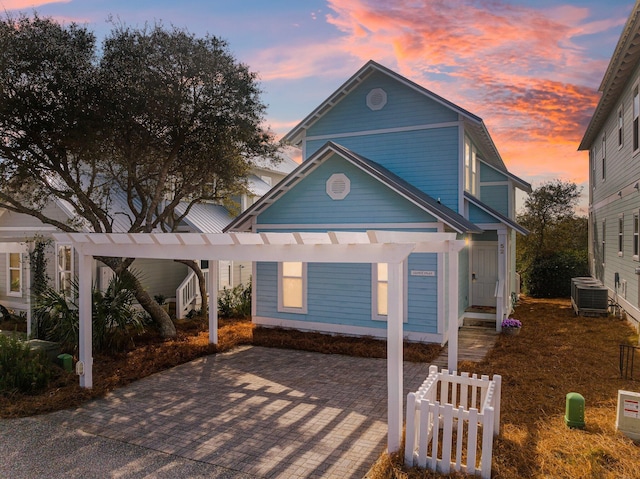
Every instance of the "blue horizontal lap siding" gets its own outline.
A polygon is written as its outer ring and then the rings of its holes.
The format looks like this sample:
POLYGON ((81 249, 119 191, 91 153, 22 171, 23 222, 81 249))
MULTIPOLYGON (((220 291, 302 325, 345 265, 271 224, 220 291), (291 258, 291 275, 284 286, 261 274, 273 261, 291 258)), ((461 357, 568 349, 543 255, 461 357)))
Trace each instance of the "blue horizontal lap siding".
POLYGON ((409 256, 408 269, 408 322, 404 324, 404 330, 409 331, 425 333, 437 333, 437 320, 438 306, 437 291, 438 275, 440 274, 437 270, 437 254, 413 254, 409 256), (426 271, 434 271, 437 276, 411 276, 411 270, 426 271))
MULTIPOLYGON (((332 139, 333 141, 366 158, 379 164, 435 199, 440 198, 441 202, 453 210, 458 212, 459 172, 458 140, 459 136, 457 126, 432 129, 347 137, 332 139)), ((324 145, 331 138, 307 142, 307 155, 310 155, 324 145)))
POLYGON ((376 223, 434 222, 435 218, 396 193, 383 186, 380 182, 338 156, 334 155, 313 171, 297 185, 282 196, 257 217, 257 224, 286 224, 307 225, 332 223, 358 224, 369 223, 373 229, 376 223), (350 180, 350 193, 342 200, 333 200, 326 193, 326 182, 333 173, 344 173, 350 180))
MULTIPOLYGON (((335 325, 386 329, 386 321, 372 320, 371 264, 354 264, 312 263, 307 265, 307 313, 301 314, 277 311, 278 298, 277 263, 260 261, 257 265, 257 276, 255 280, 257 297, 256 312, 258 316, 276 318, 287 320, 325 323, 335 325)), ((408 284, 408 322, 404 324, 404 330, 425 333, 437 333, 437 254, 419 254, 409 256, 408 284), (409 275, 411 270, 436 271, 436 277, 422 277, 409 275)))
POLYGON ((481 184, 480 191, 480 198, 483 203, 504 215, 508 217, 509 216, 508 205, 508 185, 500 185, 482 186, 481 184))
POLYGON ((320 136, 358 131, 363 131, 428 124, 433 124, 457 121, 457 113, 445 106, 429 98, 423 94, 383 74, 374 73, 354 89, 331 109, 328 113, 313 124, 307 131, 307 136, 320 136), (367 94, 374 88, 382 88, 387 94, 387 103, 382 109, 374 111, 369 108, 366 103, 367 94))
MULTIPOLYGON (((473 204, 469 204, 469 220, 474 223, 478 224, 479 223, 487 223, 491 224, 494 223, 498 223, 498 220, 488 213, 473 204)), ((477 235, 473 235, 473 239, 475 239, 477 235)))
POLYGON ((508 180, 507 176, 491 167, 481 162, 480 163, 480 182, 495 182, 506 181, 508 180))

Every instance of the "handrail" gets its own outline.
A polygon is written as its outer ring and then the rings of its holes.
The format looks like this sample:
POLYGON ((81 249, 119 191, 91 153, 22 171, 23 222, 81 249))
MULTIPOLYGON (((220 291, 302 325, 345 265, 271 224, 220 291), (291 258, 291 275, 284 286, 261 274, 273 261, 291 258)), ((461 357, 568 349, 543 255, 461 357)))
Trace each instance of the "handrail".
MULTIPOLYGON (((198 305, 198 298, 201 302, 198 277, 193 270, 189 270, 189 272, 185 278, 176 290, 176 319, 182 319, 192 310, 198 305)), ((201 269, 205 278, 205 282, 209 280, 209 269, 201 269)))

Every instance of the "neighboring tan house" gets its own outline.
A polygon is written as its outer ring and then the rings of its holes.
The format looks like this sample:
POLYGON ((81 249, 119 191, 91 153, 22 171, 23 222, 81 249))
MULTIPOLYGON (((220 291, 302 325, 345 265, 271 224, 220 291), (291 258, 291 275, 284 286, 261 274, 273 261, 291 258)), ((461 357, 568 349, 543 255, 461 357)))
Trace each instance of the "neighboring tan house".
MULTIPOLYGON (((18 314, 31 315, 31 270, 29 264, 29 252, 33 250, 34 242, 37 237, 48 239, 57 228, 42 223, 34 217, 16 213, 0 208, 0 304, 18 314)), ((190 269, 183 264, 168 260, 136 259, 131 268, 139 277, 142 283, 152 296, 161 295, 176 303, 176 315, 181 318, 191 310, 199 307, 201 301, 196 277, 190 269)), ((250 205, 298 165, 291 158, 282 153, 280 163, 273 165, 265 160, 255 160, 256 165, 248 179, 248 194, 235 199, 239 210, 250 205)), ((219 233, 233 219, 233 215, 223 206, 212 203, 201 203, 194 206, 178 229, 182 232, 219 233)), ((47 249, 48 265, 48 275, 52 286, 59 290, 67 289, 77 272, 76 255, 71 245, 52 242, 47 249)), ((219 268, 219 287, 231 287, 250 280, 251 263, 221 261, 219 268)), ((124 233, 128 231, 127 215, 114 214, 119 211, 127 211, 126 199, 115 197, 113 204, 113 233, 124 233)), ((55 201, 47 206, 46 214, 64 222, 73 219, 76 215, 67 202, 55 201)), ((113 275, 111 269, 96 261, 94 265, 94 276, 97 280, 97 286, 105 289, 113 275)), ((203 272, 208 275, 207 262, 202 262, 203 272)), ((182 205, 176 209, 181 211, 182 205)))
MULTIPOLYGON (((528 233, 515 222, 515 189, 530 192, 530 185, 508 172, 481 118, 371 60, 289 133, 283 139, 302 150, 302 164, 225 228, 227 232, 310 232, 387 230, 425 232, 455 232, 470 245, 460 253, 458 316, 483 316, 499 330, 502 319, 511 311, 516 290, 515 249, 516 232, 528 233)), ((346 334, 385 337, 387 272, 385 265, 262 263, 253 264, 253 319, 256 324, 346 334)), ((445 278, 447 255, 443 253, 412 254, 405 266, 405 337, 411 340, 443 343, 446 337, 447 289, 445 278)))
POLYGON ((626 23, 599 88, 602 95, 578 149, 589 152, 589 263, 591 275, 602 282, 609 291, 609 297, 619 304, 637 323, 640 319, 640 121, 640 4, 636 3, 626 23))

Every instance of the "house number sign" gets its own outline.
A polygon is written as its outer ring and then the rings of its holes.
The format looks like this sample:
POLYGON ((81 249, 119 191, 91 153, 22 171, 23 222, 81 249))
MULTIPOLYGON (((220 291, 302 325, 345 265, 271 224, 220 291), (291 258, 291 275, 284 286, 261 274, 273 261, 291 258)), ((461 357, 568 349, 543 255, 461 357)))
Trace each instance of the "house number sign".
POLYGON ((410 276, 432 277, 436 277, 435 271, 415 270, 411 270, 410 274, 412 275, 410 276))

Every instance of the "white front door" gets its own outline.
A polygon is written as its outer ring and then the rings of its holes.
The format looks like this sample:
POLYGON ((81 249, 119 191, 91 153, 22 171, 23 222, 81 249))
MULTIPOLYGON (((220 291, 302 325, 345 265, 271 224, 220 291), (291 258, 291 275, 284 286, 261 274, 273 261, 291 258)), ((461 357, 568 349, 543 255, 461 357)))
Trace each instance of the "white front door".
POLYGON ((495 292, 498 279, 498 246, 497 242, 475 242, 472 246, 471 293, 471 306, 489 306, 496 307, 496 301, 495 292))

